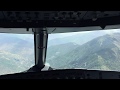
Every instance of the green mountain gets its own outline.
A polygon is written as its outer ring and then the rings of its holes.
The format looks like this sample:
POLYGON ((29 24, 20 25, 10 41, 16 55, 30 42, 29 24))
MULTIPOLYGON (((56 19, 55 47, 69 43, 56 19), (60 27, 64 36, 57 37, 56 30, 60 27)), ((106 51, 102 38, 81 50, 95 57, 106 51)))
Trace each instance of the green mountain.
POLYGON ((46 59, 52 62, 52 60, 54 64, 53 58, 54 59, 56 57, 58 57, 60 55, 64 55, 72 50, 73 50, 79 46, 78 44, 73 43, 69 42, 71 43, 61 44, 53 46, 47 48, 47 55, 46 59))
POLYGON ((26 40, 24 40, 20 38, 16 37, 16 33, 15 35, 13 34, 0 34, 0 50, 8 52, 11 52, 12 54, 16 54, 26 57, 24 58, 34 59, 34 43, 32 42, 30 42, 26 40))
MULTIPOLYGON (((67 68, 81 68, 92 69, 111 70, 120 70, 120 33, 118 33, 103 35, 106 33, 99 33, 99 36, 97 31, 93 33, 79 34, 68 36, 62 38, 56 39, 55 38, 50 40, 48 43, 49 45, 47 50, 47 54, 46 61, 54 68, 62 69, 67 68), (53 40, 52 42, 50 41, 53 40)), ((29 38, 29 35, 25 36, 23 35, 18 36, 15 34, 0 34, 0 75, 2 74, 19 72, 22 71, 29 69, 30 67, 34 65, 34 43, 32 42, 33 38, 31 34, 29 38)))
MULTIPOLYGON (((27 42, 27 39, 27 38, 25 38, 29 36, 23 37, 21 37, 26 35, 21 35, 23 36, 19 37, 20 35, 17 36, 16 34, 0 34, 0 76, 1 74, 14 73, 27 70, 28 69, 32 66, 34 65, 34 44, 31 40, 31 43, 29 39, 27 42), (22 39, 23 38, 25 39, 22 39)), ((33 37, 28 38, 31 39, 33 37)))
MULTIPOLYGON (((55 68, 80 68, 93 69, 110 70, 120 70, 120 33, 113 33, 115 34, 106 35, 98 37, 80 46, 79 46, 73 50, 70 51, 63 55, 59 54, 60 55, 56 57, 49 61, 50 60, 47 60, 49 64, 55 68)), ((70 47, 69 49, 71 49, 70 47)))
POLYGON ((33 63, 34 61, 29 60, 20 55, 16 54, 13 54, 9 52, 1 51, 0 52, 0 74, 16 73, 18 72, 25 71, 25 70, 31 68, 29 67, 35 64, 33 63))

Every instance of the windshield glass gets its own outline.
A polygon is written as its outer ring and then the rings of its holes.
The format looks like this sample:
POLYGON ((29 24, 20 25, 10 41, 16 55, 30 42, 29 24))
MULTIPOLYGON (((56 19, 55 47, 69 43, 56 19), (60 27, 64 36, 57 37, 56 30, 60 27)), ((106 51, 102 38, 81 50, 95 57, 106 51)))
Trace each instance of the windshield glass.
POLYGON ((49 34, 48 39, 47 55, 46 60, 49 65, 50 63, 50 66, 56 69, 75 69, 79 68, 84 69, 103 70, 113 71, 119 71, 120 69, 120 29, 110 29, 108 30, 103 30, 85 31, 77 32, 63 33, 49 34))
POLYGON ((34 36, 31 34, 14 34, 4 33, 0 33, 0 75, 4 74, 8 74, 22 72, 28 69, 34 65, 35 64, 34 61, 34 36))

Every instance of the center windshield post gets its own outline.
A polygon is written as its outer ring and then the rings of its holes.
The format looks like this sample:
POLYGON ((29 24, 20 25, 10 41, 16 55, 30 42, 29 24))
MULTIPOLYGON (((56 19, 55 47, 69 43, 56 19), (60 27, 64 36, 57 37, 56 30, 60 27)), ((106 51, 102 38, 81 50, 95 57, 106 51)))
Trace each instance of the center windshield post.
POLYGON ((44 69, 46 57, 47 43, 48 37, 47 30, 44 30, 44 28, 36 28, 32 30, 34 31, 34 32, 35 46, 35 65, 41 70, 43 67, 44 69))

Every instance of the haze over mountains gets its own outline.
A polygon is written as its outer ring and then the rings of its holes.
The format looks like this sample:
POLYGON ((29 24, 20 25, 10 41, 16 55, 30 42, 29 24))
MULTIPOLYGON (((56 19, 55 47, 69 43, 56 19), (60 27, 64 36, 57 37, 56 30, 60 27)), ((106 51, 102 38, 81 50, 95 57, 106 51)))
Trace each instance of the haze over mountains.
MULTIPOLYGON (((90 33, 84 34, 85 38, 82 43, 82 45, 80 41, 81 41, 82 41, 81 38, 75 40, 77 41, 73 41, 73 37, 75 38, 75 34, 72 38, 69 37, 69 39, 74 42, 72 42, 70 46, 70 42, 69 44, 70 48, 63 49, 65 48, 62 47, 66 46, 67 48, 68 44, 67 43, 58 45, 50 45, 53 47, 48 47, 48 53, 47 62, 52 66, 55 68, 82 68, 91 69, 108 70, 120 70, 120 50, 120 33, 118 32, 111 33, 103 32, 101 33, 97 32, 93 32, 95 33, 90 33), (49 54, 52 53, 51 57, 50 58, 49 54), (92 38, 94 37, 94 39, 92 38), (74 46, 74 50, 73 48, 74 46), (55 51, 56 49, 56 53, 55 51), (92 36, 93 34, 93 37, 92 36), (80 45, 79 43, 80 42, 80 45)), ((61 40, 62 41, 58 43, 64 43, 64 40, 66 40, 66 38, 60 38, 61 40)), ((81 36, 77 36, 76 34, 76 37, 80 37, 81 36)))
POLYGON ((30 35, 28 36, 30 36, 29 40, 27 39, 28 37, 27 38, 28 35, 14 34, 7 34, 1 33, 0 36, 0 74, 18 72, 23 71, 30 68, 30 67, 34 65, 34 44, 32 40, 32 39, 30 41, 30 38, 32 38, 33 38, 32 35, 30 35))
POLYGON ((120 33, 113 33, 115 34, 101 36, 90 41, 80 46, 75 47, 77 48, 70 50, 72 51, 68 50, 70 51, 64 54, 65 55, 60 55, 60 53, 59 52, 59 56, 55 56, 55 57, 51 59, 50 57, 48 60, 49 62, 52 66, 60 68, 82 68, 91 69, 108 70, 120 70, 120 33))
MULTIPOLYGON (((107 70, 120 70, 120 31, 118 30, 109 31, 105 30, 107 31, 97 31, 91 32, 91 31, 76 33, 53 34, 49 35, 48 46, 46 61, 50 64, 50 66, 57 69, 76 68, 96 69, 107 70)), ((28 69, 32 66, 34 65, 34 46, 33 35, 27 34, 23 35, 11 34, 0 34, 0 74, 3 74, 12 73, 24 71, 28 69)))
POLYGON ((90 31, 80 32, 64 33, 56 34, 50 34, 48 39, 49 43, 48 41, 48 47, 54 45, 64 44, 70 42, 75 43, 81 45, 97 37, 102 36, 106 34, 110 34, 118 32, 120 32, 120 31, 115 29, 116 30, 111 31, 113 30, 101 30, 97 31, 99 30, 94 31, 90 31))

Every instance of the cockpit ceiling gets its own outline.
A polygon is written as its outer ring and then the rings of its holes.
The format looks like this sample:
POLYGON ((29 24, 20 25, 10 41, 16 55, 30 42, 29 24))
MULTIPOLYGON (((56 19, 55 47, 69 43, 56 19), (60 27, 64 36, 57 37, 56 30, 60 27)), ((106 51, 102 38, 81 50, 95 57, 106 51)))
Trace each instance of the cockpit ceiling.
MULTIPOLYGON (((43 28, 43 30, 46 30, 48 34, 56 33, 60 33, 73 32, 86 31, 99 30, 103 30, 100 26, 94 26, 90 27, 57 27, 47 28, 43 28)), ((26 29, 28 28, 0 28, 0 33, 8 33, 23 34, 34 34, 34 30, 32 28, 26 29)), ((113 29, 119 29, 120 27, 120 25, 109 25, 105 27, 104 30, 110 29, 112 30, 113 29)))
POLYGON ((78 27, 95 26, 100 26, 104 27, 104 25, 107 25, 120 24, 120 11, 0 11, 0 27, 18 28, 23 28, 30 27, 28 28, 45 27, 78 27))
POLYGON ((32 28, 45 28, 45 31, 46 29, 48 33, 59 33, 70 32, 74 32, 87 30, 96 30, 109 29, 113 29, 120 28, 120 11, 0 11, 0 33, 16 33, 29 34, 33 33, 33 32, 32 28), (25 29, 28 28, 29 28, 29 30, 25 29))
POLYGON ((13 21, 15 20, 19 22, 20 20, 23 21, 25 20, 26 22, 29 21, 27 22, 41 20, 79 20, 83 19, 84 20, 96 18, 100 18, 109 17, 118 16, 120 15, 120 11, 1 11, 0 14, 0 19, 3 20, 1 19, 13 21))

